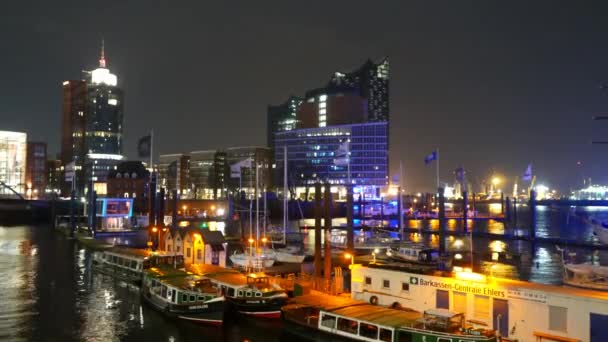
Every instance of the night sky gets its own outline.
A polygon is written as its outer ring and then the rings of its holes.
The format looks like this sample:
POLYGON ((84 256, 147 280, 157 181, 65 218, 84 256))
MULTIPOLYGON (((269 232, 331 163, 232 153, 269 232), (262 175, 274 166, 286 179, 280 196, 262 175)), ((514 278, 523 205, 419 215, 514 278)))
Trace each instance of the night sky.
POLYGON ((376 60, 388 54, 391 65, 391 170, 395 174, 402 159, 409 191, 430 190, 434 185, 434 168, 424 166, 423 156, 439 146, 442 180, 453 181, 452 170, 462 164, 473 182, 479 183, 492 169, 509 178, 509 183, 532 162, 540 183, 566 190, 581 183, 583 176, 593 178, 594 183, 608 183, 606 174, 608 146, 590 145, 591 139, 608 139, 608 121, 591 121, 591 116, 608 112, 608 92, 600 88, 608 82, 608 6, 603 2, 513 1, 347 1, 338 3, 326 1, 241 1, 209 5, 199 1, 128 1, 78 1, 70 2, 46 1, 38 4, 22 1, 3 4, 0 14, 0 129, 25 131, 32 140, 47 141, 52 154, 59 152, 63 80, 81 78, 81 70, 96 68, 101 36, 105 36, 108 67, 119 76, 119 84, 125 91, 124 154, 134 159, 137 139, 154 128, 160 153, 173 153, 233 146, 265 145, 266 105, 282 103, 290 94, 301 95, 308 89, 323 86, 335 70, 352 71, 369 58, 376 60))

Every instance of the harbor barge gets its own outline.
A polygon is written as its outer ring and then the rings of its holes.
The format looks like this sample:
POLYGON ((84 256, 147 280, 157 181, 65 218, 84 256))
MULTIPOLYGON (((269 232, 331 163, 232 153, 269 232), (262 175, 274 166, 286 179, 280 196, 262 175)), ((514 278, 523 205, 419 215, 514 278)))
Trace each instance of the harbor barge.
POLYGON ((135 284, 140 285, 143 277, 143 271, 152 267, 164 265, 170 265, 176 267, 183 267, 183 256, 161 252, 154 252, 144 249, 121 247, 112 247, 101 251, 95 251, 93 254, 93 268, 97 271, 135 284))
POLYGON ((444 309, 464 313, 466 321, 476 327, 496 329, 504 341, 604 342, 608 337, 608 292, 534 283, 505 279, 469 272, 419 274, 405 271, 390 265, 370 264, 366 266, 356 264, 351 266, 352 271, 351 298, 384 306, 399 305, 421 311, 431 308, 444 309))
POLYGON ((200 323, 214 325, 222 325, 225 309, 225 298, 220 292, 216 285, 212 283, 209 279, 191 274, 185 271, 166 266, 151 268, 145 271, 141 291, 143 300, 152 307, 170 317, 200 323))
POLYGON ((429 310, 422 314, 416 311, 392 309, 363 302, 325 295, 307 295, 300 297, 296 297, 294 302, 282 308, 283 318, 287 325, 286 331, 311 339, 321 341, 360 341, 413 342, 497 342, 495 332, 488 329, 475 329, 470 325, 465 324, 463 314, 451 312, 447 310, 429 310))

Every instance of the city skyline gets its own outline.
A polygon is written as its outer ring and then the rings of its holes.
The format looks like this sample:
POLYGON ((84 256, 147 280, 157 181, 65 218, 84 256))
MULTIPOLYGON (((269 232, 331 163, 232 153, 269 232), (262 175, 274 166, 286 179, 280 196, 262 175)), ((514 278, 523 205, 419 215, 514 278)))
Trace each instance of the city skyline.
POLYGON ((146 18, 127 20, 137 7, 133 5, 97 5, 90 18, 72 18, 68 15, 85 9, 83 4, 75 4, 67 15, 47 4, 30 10, 13 3, 2 17, 0 36, 7 42, 6 48, 20 53, 0 55, 0 62, 8 68, 0 86, 4 94, 0 112, 6 130, 25 131, 32 139, 49 143, 49 157, 60 151, 61 81, 78 77, 80 69, 91 69, 97 59, 101 35, 106 38, 107 54, 128 98, 125 104, 124 151, 129 160, 135 158, 136 140, 155 128, 156 155, 183 150, 211 149, 233 146, 265 145, 266 107, 319 85, 336 71, 351 71, 369 57, 373 60, 388 55, 391 60, 391 176, 397 172, 399 159, 403 161, 407 188, 413 192, 433 189, 435 181, 432 170, 425 168, 422 158, 436 148, 440 149, 442 181, 453 181, 451 171, 462 165, 477 182, 493 169, 511 178, 521 174, 530 162, 543 183, 566 190, 580 182, 584 176, 592 177, 595 183, 605 183, 601 146, 591 146, 590 139, 603 139, 608 128, 593 122, 591 116, 605 113, 606 97, 600 88, 608 73, 604 60, 608 52, 600 45, 606 28, 599 9, 576 5, 545 13, 548 2, 506 7, 487 4, 473 6, 446 4, 433 15, 418 5, 387 4, 371 16, 359 3, 347 8, 343 19, 336 4, 325 5, 323 13, 310 17, 315 8, 302 9, 300 15, 285 15, 292 7, 283 3, 268 13, 248 3, 236 8, 202 6, 194 9, 203 16, 187 15, 188 10, 158 6, 145 9, 146 18), (264 14, 276 19, 258 22, 264 14), (70 25, 80 26, 83 30, 70 30, 70 25), (353 28, 350 21, 363 23, 353 28))

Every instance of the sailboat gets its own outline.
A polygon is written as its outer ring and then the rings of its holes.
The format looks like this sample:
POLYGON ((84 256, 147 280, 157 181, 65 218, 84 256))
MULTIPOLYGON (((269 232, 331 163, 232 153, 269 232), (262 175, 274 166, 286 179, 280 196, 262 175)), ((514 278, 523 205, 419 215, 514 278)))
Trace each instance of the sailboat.
POLYGON ((566 250, 556 246, 556 249, 562 254, 563 274, 562 280, 565 285, 602 291, 608 291, 608 266, 595 265, 586 263, 578 264, 571 264, 567 263, 565 258, 566 250))
POLYGON ((302 248, 295 246, 287 246, 286 234, 288 218, 288 197, 287 174, 287 146, 284 146, 284 171, 283 208, 283 216, 282 239, 282 244, 287 247, 281 248, 274 248, 268 253, 274 253, 276 261, 287 263, 302 263, 305 258, 302 248))
MULTIPOLYGON (((250 237, 249 241, 250 245, 246 251, 240 253, 236 252, 228 258, 234 265, 248 269, 261 270, 268 267, 272 267, 275 260, 274 253, 266 251, 265 248, 261 249, 256 248, 253 244, 252 219, 251 213, 252 211, 252 202, 250 199, 250 225, 249 223, 250 231, 250 237)), ((260 234, 259 227, 259 198, 256 197, 256 236, 258 243, 260 234)), ((256 194, 257 194, 259 179, 259 166, 256 161, 256 194)), ((266 221, 264 217, 264 225, 266 221)))

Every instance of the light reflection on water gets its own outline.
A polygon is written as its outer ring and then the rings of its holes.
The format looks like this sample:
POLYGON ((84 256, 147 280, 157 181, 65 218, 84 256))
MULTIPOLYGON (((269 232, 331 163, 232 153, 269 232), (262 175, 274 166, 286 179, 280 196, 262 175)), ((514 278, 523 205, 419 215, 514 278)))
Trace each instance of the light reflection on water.
POLYGON ((0 340, 17 341, 199 341, 279 341, 283 337, 279 321, 265 322, 243 318, 228 319, 222 328, 202 326, 169 319, 140 302, 139 288, 91 270, 92 253, 79 247, 76 243, 58 234, 54 236, 47 227, 22 227, 0 228, 0 287, 3 291, 0 301, 0 340))

